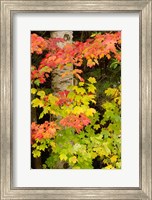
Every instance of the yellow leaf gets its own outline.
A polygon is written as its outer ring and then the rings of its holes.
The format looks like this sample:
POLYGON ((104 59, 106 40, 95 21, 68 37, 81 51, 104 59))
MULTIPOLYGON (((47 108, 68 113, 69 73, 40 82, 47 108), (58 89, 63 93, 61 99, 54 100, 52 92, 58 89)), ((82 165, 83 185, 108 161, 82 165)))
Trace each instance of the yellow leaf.
POLYGON ((95 63, 99 65, 99 63, 97 59, 94 59, 95 63))
POLYGON ((118 157, 118 156, 115 155, 110 158, 110 159, 112 163, 116 162, 118 157))
POLYGON ((34 99, 33 99, 32 103, 32 107, 39 107, 37 106, 42 107, 44 106, 44 105, 43 101, 37 98, 36 98, 34 99))
POLYGON ((79 82, 79 86, 83 86, 84 84, 84 82, 79 82))
POLYGON ((42 99, 45 95, 45 92, 43 91, 38 91, 37 95, 41 97, 42 99))
POLYGON ((76 88, 76 92, 79 94, 83 94, 82 95, 87 92, 86 91, 84 88, 83 88, 76 88))
POLYGON ((106 56, 109 60, 111 57, 108 53, 106 56))
POLYGON ((96 89, 96 87, 94 85, 90 84, 89 83, 88 92, 95 93, 96 89))
POLYGON ((87 66, 91 67, 95 65, 95 62, 92 61, 92 59, 88 59, 87 64, 87 66))
POLYGON ((116 104, 121 105, 121 97, 117 97, 115 98, 114 99, 115 103, 118 103, 116 104))
POLYGON ((33 88, 31 88, 31 94, 35 94, 37 91, 37 89, 33 88))
POLYGON ((80 167, 79 166, 76 166, 72 167, 72 169, 80 169, 80 167))
POLYGON ((106 169, 111 169, 115 168, 111 165, 109 165, 104 168, 106 169))
POLYGON ((73 114, 78 114, 79 116, 79 114, 84 112, 83 108, 79 106, 75 106, 73 112, 73 114))
POLYGON ((97 34, 98 33, 94 33, 89 37, 95 37, 97 34))
POLYGON ((64 161, 62 160, 66 161, 67 160, 67 156, 64 154, 62 154, 59 156, 61 161, 64 161))
POLYGON ((97 153, 96 153, 92 151, 91 154, 91 156, 94 160, 97 156, 97 153))
POLYGON ((71 157, 69 158, 69 162, 74 164, 78 161, 76 156, 71 157))
POLYGON ((94 108, 90 108, 86 111, 85 115, 86 113, 86 116, 94 116, 92 115, 97 112, 96 111, 94 108))
POLYGON ((94 83, 96 83, 96 79, 94 77, 90 77, 89 76, 88 81, 93 84, 94 83))

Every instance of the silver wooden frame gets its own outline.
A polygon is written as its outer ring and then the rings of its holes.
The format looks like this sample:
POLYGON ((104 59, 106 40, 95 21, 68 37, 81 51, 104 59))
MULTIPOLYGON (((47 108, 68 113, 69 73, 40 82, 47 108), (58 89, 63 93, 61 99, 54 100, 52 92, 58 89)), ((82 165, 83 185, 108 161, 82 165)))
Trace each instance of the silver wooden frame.
POLYGON ((151 188, 152 184, 152 166, 151 168, 152 160, 152 142, 151 129, 152 124, 151 120, 152 108, 151 98, 152 90, 151 84, 152 82, 151 78, 152 72, 151 64, 152 60, 151 41, 152 35, 151 29, 152 25, 151 8, 151 0, 130 0, 124 1, 110 0, 100 1, 102 0, 91 1, 80 0, 72 1, 64 0, 56 1, 50 0, 46 1, 14 0, 9 1, 5 0, 0 0, 1 4, 1 72, 1 92, 0 90, 1 98, 0 110, 1 120, 1 161, 1 199, 67 199, 114 199, 116 200, 121 199, 152 200, 152 194, 151 188), (51 12, 70 12, 68 11, 77 12, 129 12, 138 12, 140 16, 140 156, 140 188, 84 188, 32 188, 13 188, 12 183, 12 140, 12 110, 13 112, 12 103, 12 47, 12 39, 11 18, 14 12, 39 12, 44 10, 51 12))

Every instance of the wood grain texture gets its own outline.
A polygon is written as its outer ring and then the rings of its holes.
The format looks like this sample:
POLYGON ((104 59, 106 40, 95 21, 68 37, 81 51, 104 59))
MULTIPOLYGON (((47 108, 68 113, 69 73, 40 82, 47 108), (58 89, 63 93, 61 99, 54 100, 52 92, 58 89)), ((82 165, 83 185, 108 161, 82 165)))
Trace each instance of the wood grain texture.
POLYGON ((152 44, 151 40, 152 36, 151 31, 152 24, 151 9, 151 0, 143 0, 135 1, 131 0, 125 1, 108 1, 110 0, 102 1, 86 1, 82 0, 76 1, 63 1, 65 0, 57 1, 31 1, 13 0, 9 1, 5 0, 1 0, 1 49, 1 57, 0 61, 1 66, 0 71, 0 91, 1 99, 0 103, 1 127, 0 125, 1 133, 0 142, 1 148, 0 152, 1 170, 1 199, 6 200, 17 199, 15 200, 24 199, 63 199, 67 200, 78 199, 106 199, 108 200, 113 199, 117 200, 121 199, 123 200, 127 199, 134 200, 152 200, 151 192, 152 180, 151 170, 152 160, 151 156, 152 150, 152 142, 151 129, 152 124, 151 120, 152 112, 151 102, 152 98, 151 93, 152 90, 151 85, 152 81, 151 78, 152 68, 151 64, 152 58, 152 44), (140 12, 140 90, 140 164, 140 187, 138 188, 94 188, 25 188, 13 188, 12 181, 12 166, 13 152, 12 154, 13 135, 12 112, 13 112, 12 101, 12 80, 13 82, 12 73, 13 66, 12 61, 13 56, 12 47, 12 19, 13 13, 20 12, 38 12, 44 12, 50 11, 55 12, 92 12, 90 13, 99 12, 140 12))

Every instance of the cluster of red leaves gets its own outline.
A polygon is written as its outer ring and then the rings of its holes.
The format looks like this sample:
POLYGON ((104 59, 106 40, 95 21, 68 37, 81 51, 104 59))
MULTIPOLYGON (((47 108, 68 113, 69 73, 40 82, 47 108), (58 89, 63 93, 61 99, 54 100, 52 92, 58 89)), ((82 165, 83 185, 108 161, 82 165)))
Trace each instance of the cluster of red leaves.
POLYGON ((43 38, 39 36, 36 34, 31 34, 31 53, 35 53, 34 52, 37 54, 42 54, 42 53, 47 47, 47 41, 43 38))
POLYGON ((59 126, 54 122, 50 122, 46 121, 42 124, 38 124, 34 122, 32 122, 31 127, 31 133, 32 139, 31 137, 32 141, 32 144, 35 140, 36 139, 40 139, 44 138, 45 139, 49 139, 55 137, 55 135, 58 128, 59 130, 59 126))
MULTIPOLYGON (((64 39, 58 38, 51 38, 47 40, 44 39, 38 36, 34 36, 37 34, 32 34, 32 38, 31 52, 35 52, 40 53, 42 49, 46 49, 49 51, 48 52, 42 60, 38 68, 38 71, 47 66, 50 68, 53 68, 60 67, 61 70, 65 65, 66 67, 70 63, 69 67, 72 67, 72 65, 79 67, 82 66, 84 59, 87 61, 87 66, 91 68, 97 64, 99 64, 98 61, 105 56, 109 59, 113 56, 115 58, 119 61, 121 60, 121 56, 116 46, 120 44, 121 44, 121 32, 117 32, 115 33, 97 34, 94 38, 86 40, 86 42, 81 42, 77 41, 73 43, 68 43, 62 48, 60 48, 57 44, 60 42, 64 42, 64 39), (41 50, 39 50, 39 47, 41 47, 41 50)), ((82 79, 79 72, 74 72, 73 74, 79 79, 82 81, 82 79)), ((32 75, 31 78, 35 78, 32 75)))
POLYGON ((57 97, 60 99, 55 103, 59 106, 65 105, 68 106, 71 104, 72 100, 68 98, 69 91, 65 90, 63 91, 58 92, 57 97))
POLYGON ((73 127, 77 132, 78 134, 84 127, 85 126, 86 126, 91 122, 89 118, 87 118, 84 114, 76 115, 73 114, 69 115, 61 120, 60 123, 62 126, 73 127))
POLYGON ((55 67, 59 65, 66 65, 69 63, 71 63, 76 66, 81 66, 84 58, 88 61, 87 66, 92 67, 96 64, 97 64, 95 60, 96 59, 100 59, 106 55, 109 60, 111 52, 115 58, 119 54, 116 47, 116 44, 120 44, 121 33, 119 32, 115 32, 117 33, 108 33, 101 35, 102 34, 97 34, 94 38, 86 40, 86 42, 79 42, 77 41, 73 43, 69 43, 67 44, 62 48, 58 48, 58 50, 54 52, 56 53, 47 54, 45 58, 41 61, 41 66, 46 65, 44 66, 49 66, 46 64, 50 63, 50 67, 55 67), (51 60, 53 63, 48 62, 51 60))
POLYGON ((42 54, 44 50, 52 51, 56 51, 55 52, 59 49, 59 46, 57 44, 61 42, 62 42, 66 41, 62 38, 54 38, 44 39, 43 37, 39 36, 38 35, 34 33, 35 34, 31 34, 31 53, 42 54))
MULTIPOLYGON (((46 63, 43 63, 43 59, 39 67, 37 68, 34 66, 31 67, 31 79, 33 83, 35 79, 36 80, 40 82, 38 83, 42 83, 46 82, 46 78, 50 76, 48 75, 52 70, 53 66, 56 67, 56 63, 54 63, 54 61, 56 58, 55 54, 60 50, 58 43, 60 43, 66 41, 62 38, 54 38, 44 39, 44 38, 39 36, 36 34, 32 34, 31 37, 31 53, 42 54, 44 50, 47 50, 49 52, 48 55, 47 53, 45 58, 49 58, 48 59, 46 63)), ((60 59, 59 60, 60 62, 60 59)))

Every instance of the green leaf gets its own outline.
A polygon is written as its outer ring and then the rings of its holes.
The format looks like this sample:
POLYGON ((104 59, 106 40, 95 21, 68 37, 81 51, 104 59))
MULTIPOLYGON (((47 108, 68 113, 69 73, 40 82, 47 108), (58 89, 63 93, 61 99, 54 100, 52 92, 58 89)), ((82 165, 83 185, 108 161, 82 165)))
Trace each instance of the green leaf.
POLYGON ((43 164, 42 167, 43 169, 47 169, 47 165, 45 164, 43 164))
POLYGON ((99 124, 95 124, 94 127, 95 130, 97 130, 101 127, 100 126, 99 124))
POLYGON ((34 82, 35 85, 39 86, 40 84, 39 78, 38 80, 37 78, 34 82))
POLYGON ((111 70, 112 69, 116 69, 118 67, 119 63, 118 61, 114 59, 112 63, 110 65, 111 70))
POLYGON ((117 162, 116 164, 116 168, 119 169, 121 168, 121 162, 117 162))
POLYGON ((106 140, 110 135, 109 131, 103 128, 101 133, 106 140))

